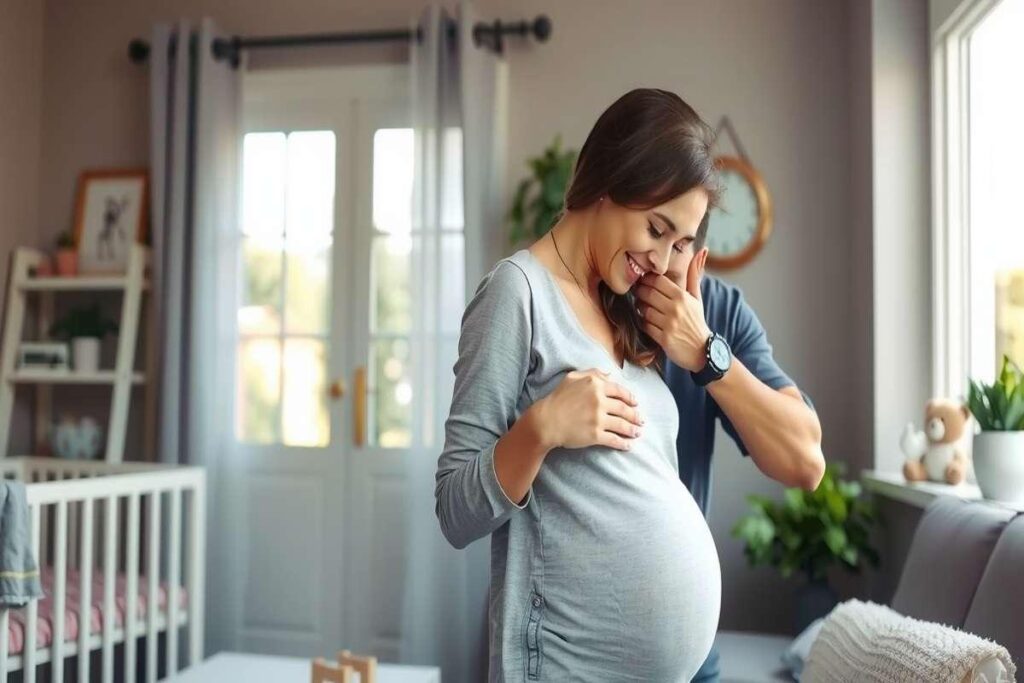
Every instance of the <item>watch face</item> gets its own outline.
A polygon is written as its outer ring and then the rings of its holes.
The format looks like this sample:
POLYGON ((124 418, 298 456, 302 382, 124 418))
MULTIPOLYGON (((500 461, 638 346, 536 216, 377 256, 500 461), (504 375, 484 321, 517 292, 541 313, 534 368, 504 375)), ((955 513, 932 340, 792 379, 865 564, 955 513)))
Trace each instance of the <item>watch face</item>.
POLYGON ((711 342, 709 350, 710 360, 718 370, 725 371, 728 369, 731 363, 731 354, 727 345, 722 338, 716 337, 711 342))

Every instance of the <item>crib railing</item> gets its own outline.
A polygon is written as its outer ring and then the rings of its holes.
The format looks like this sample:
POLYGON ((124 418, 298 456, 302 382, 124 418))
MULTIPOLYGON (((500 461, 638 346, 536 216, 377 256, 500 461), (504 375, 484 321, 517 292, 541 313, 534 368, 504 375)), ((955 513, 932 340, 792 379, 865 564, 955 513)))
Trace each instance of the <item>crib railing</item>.
POLYGON ((145 679, 155 683, 158 673, 158 635, 166 633, 165 676, 176 674, 179 663, 179 628, 187 626, 188 663, 195 664, 202 660, 204 591, 205 472, 201 468, 132 463, 115 464, 28 457, 0 459, 0 477, 26 482, 34 554, 40 567, 52 567, 52 636, 46 648, 40 649, 37 642, 38 602, 32 600, 25 609, 23 646, 19 655, 8 654, 9 611, 0 609, 0 683, 6 682, 8 671, 22 670, 25 683, 35 683, 38 667, 49 662, 52 682, 63 683, 66 659, 78 655, 77 682, 89 681, 91 650, 101 650, 101 681, 113 682, 115 644, 124 643, 124 681, 136 681, 138 637, 145 635, 145 679), (69 567, 78 571, 78 632, 76 642, 65 642, 69 567), (102 622, 100 635, 91 633, 93 571, 102 571, 102 622), (116 626, 116 574, 124 574, 124 625, 116 626), (139 619, 139 580, 145 580, 146 610, 139 619), (160 586, 166 585, 166 606, 161 615, 160 586), (182 578, 188 601, 180 606, 182 578))

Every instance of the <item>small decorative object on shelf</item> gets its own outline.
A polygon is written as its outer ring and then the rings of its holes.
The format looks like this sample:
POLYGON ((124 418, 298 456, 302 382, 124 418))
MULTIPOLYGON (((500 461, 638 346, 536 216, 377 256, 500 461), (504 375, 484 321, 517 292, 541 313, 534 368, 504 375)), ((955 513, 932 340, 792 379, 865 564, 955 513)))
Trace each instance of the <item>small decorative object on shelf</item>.
POLYGON ((50 434, 50 440, 53 453, 59 457, 66 459, 95 459, 100 452, 102 437, 102 430, 99 424, 93 419, 89 417, 82 417, 78 419, 65 415, 59 422, 51 427, 50 434))
POLYGON ((68 344, 60 342, 21 342, 19 346, 18 368, 26 370, 67 371, 69 367, 69 359, 68 344))
POLYGON ((59 338, 70 339, 72 354, 72 367, 77 372, 97 372, 99 364, 100 341, 106 334, 118 332, 118 326, 112 321, 101 314, 99 303, 92 306, 75 308, 51 326, 50 335, 59 338))
POLYGON ((105 169, 83 171, 79 180, 75 219, 75 237, 80 272, 90 274, 122 274, 126 272, 133 244, 145 243, 148 197, 148 172, 144 169, 105 169))
POLYGON ((976 478, 982 493, 987 499, 1015 503, 1024 503, 1024 375, 1019 367, 1004 355, 1000 374, 992 386, 970 380, 968 405, 978 424, 980 431, 974 435, 973 456, 976 478))
POLYGON ((869 532, 877 517, 872 503, 862 496, 859 482, 842 480, 843 465, 831 462, 815 491, 790 488, 785 490, 783 501, 779 502, 763 496, 751 495, 747 497, 752 509, 750 513, 738 520, 731 534, 745 542, 744 554, 752 566, 768 564, 776 567, 785 578, 798 570, 807 577, 797 596, 796 631, 801 631, 815 619, 825 615, 837 604, 838 598, 828 583, 828 569, 835 564, 857 574, 866 563, 877 566, 880 558, 869 542, 869 532))
POLYGON ((907 460, 902 470, 908 482, 928 480, 957 485, 965 480, 969 462, 961 441, 970 422, 970 412, 966 406, 956 401, 947 399, 932 399, 926 404, 925 413, 924 431, 917 431, 911 423, 907 424, 901 437, 900 446, 907 460))
POLYGON ((54 270, 53 259, 48 255, 44 255, 38 264, 34 267, 30 269, 30 277, 52 277, 54 274, 54 270))
MULTIPOLYGON (((77 275, 77 252, 74 238, 70 231, 63 231, 57 238, 56 264, 57 274, 61 276, 73 276, 77 275)), ((41 277, 47 274, 37 268, 36 275, 41 277)))

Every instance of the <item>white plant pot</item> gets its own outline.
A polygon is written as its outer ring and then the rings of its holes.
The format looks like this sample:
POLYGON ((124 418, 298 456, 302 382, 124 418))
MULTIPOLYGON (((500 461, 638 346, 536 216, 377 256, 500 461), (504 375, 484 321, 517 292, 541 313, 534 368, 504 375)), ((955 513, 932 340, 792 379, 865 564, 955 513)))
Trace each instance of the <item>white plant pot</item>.
POLYGON ((1005 502, 1024 503, 1024 431, 988 431, 974 435, 973 453, 974 467, 978 485, 985 498, 1005 502))
POLYGON ((99 368, 100 344, 100 339, 89 337, 76 337, 71 340, 72 352, 72 365, 75 372, 96 372, 99 368))

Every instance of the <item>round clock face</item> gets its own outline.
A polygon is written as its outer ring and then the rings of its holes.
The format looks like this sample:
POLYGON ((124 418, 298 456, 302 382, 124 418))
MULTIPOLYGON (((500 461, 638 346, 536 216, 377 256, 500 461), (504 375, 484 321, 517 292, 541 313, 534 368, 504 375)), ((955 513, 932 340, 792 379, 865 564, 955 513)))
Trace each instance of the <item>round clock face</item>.
POLYGON ((756 194, 745 176, 734 170, 723 167, 720 173, 722 191, 720 205, 711 211, 706 241, 710 257, 721 259, 735 258, 744 252, 757 240, 760 226, 760 212, 756 194))

